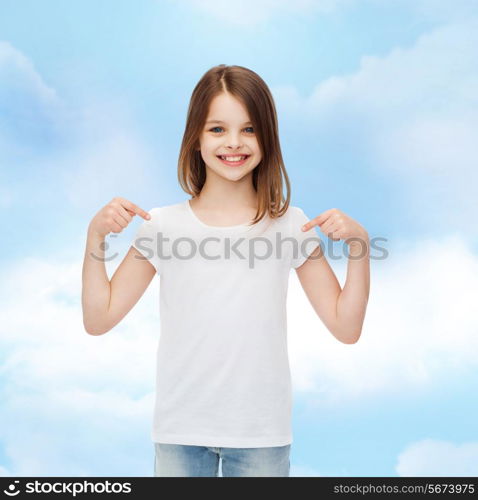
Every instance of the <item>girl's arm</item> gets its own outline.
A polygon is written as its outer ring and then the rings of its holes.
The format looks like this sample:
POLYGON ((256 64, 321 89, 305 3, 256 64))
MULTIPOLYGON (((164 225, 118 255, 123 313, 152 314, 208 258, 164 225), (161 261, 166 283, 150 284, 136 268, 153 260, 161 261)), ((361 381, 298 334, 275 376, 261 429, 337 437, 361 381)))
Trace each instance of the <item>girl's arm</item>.
POLYGON ((111 231, 118 233, 127 226, 132 219, 131 214, 137 213, 148 220, 150 215, 126 200, 116 197, 112 202, 101 209, 89 225, 82 273, 82 300, 83 322, 86 332, 92 335, 101 335, 112 329, 129 311, 136 303, 142 295, 156 273, 155 267, 143 257, 139 251, 132 246, 110 281, 107 275, 105 264, 104 237, 111 231))
POLYGON ((361 242, 349 244, 349 257, 347 267, 347 275, 344 287, 337 300, 337 319, 338 327, 345 339, 349 340, 345 343, 353 343, 357 342, 361 334, 363 324, 365 317, 368 302, 370 287, 370 263, 369 259, 370 247, 368 237, 364 237, 361 242))
POLYGON ((103 326, 109 305, 111 292, 110 283, 106 270, 104 259, 105 254, 103 248, 104 237, 94 232, 88 231, 82 273, 82 299, 83 321, 84 327, 87 333, 94 335, 104 333, 104 328, 103 326))
POLYGON ((369 274, 369 251, 367 246, 366 256, 364 248, 350 245, 346 282, 342 290, 333 271, 327 261, 320 245, 312 253, 305 263, 296 269, 297 274, 303 288, 313 308, 328 330, 340 341, 347 344, 354 344, 360 337, 368 301, 370 281, 369 274))
POLYGON ((348 245, 349 251, 346 282, 342 290, 333 271, 329 265, 323 253, 321 244, 314 250, 305 263, 296 269, 301 284, 312 306, 329 331, 340 341, 347 344, 352 344, 357 342, 361 334, 369 297, 370 283, 370 266, 369 262, 370 246, 368 234, 362 226, 342 212, 336 209, 332 209, 327 211, 305 224, 304 231, 316 225, 329 237, 336 241, 343 238, 348 245))

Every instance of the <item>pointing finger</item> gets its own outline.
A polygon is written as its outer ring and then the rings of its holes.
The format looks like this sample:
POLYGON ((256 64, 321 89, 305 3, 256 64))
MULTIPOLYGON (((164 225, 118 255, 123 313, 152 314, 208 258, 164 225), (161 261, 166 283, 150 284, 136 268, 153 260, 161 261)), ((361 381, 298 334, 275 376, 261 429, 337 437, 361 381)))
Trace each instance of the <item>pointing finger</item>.
POLYGON ((150 220, 151 217, 149 213, 139 207, 135 204, 127 200, 123 200, 122 203, 123 207, 132 215, 136 215, 137 214, 139 215, 146 220, 150 220))
POLYGON ((317 225, 320 226, 326 222, 331 215, 332 214, 332 210, 327 210, 321 214, 311 220, 302 226, 302 231, 306 231, 313 227, 317 225))

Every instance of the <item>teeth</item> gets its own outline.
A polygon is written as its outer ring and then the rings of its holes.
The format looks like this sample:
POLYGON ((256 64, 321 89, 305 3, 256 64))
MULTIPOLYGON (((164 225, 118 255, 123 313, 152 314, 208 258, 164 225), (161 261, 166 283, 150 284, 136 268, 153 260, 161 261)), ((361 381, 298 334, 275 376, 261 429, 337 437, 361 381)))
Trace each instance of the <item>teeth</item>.
POLYGON ((247 157, 245 156, 230 156, 224 157, 226 156, 220 156, 221 159, 228 161, 240 161, 245 159, 247 157))

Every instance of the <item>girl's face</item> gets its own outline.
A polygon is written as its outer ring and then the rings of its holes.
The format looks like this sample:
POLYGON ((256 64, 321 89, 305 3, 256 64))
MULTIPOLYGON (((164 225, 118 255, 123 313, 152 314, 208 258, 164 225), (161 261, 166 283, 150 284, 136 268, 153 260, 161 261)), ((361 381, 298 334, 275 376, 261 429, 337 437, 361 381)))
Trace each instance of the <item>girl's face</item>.
POLYGON ((241 179, 248 174, 258 165, 262 158, 259 145, 246 108, 237 99, 223 92, 212 100, 208 115, 199 139, 202 158, 206 165, 206 169, 211 169, 218 175, 229 180, 236 181, 241 179), (237 156, 248 155, 244 162, 237 164, 229 165, 223 162, 219 156, 237 156))

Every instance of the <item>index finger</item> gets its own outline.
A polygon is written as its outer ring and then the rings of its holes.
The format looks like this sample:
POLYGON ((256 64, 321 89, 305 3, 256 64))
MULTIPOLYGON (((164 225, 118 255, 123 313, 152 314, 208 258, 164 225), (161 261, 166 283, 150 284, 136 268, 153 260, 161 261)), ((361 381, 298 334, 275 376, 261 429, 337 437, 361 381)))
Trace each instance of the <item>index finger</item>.
POLYGON ((151 218, 150 214, 133 203, 128 200, 123 199, 121 202, 122 206, 128 210, 129 211, 139 215, 145 219, 145 220, 149 220, 151 218))
POLYGON ((317 225, 319 226, 326 222, 332 213, 332 209, 329 209, 312 219, 308 222, 302 226, 302 231, 306 231, 313 227, 317 225))

